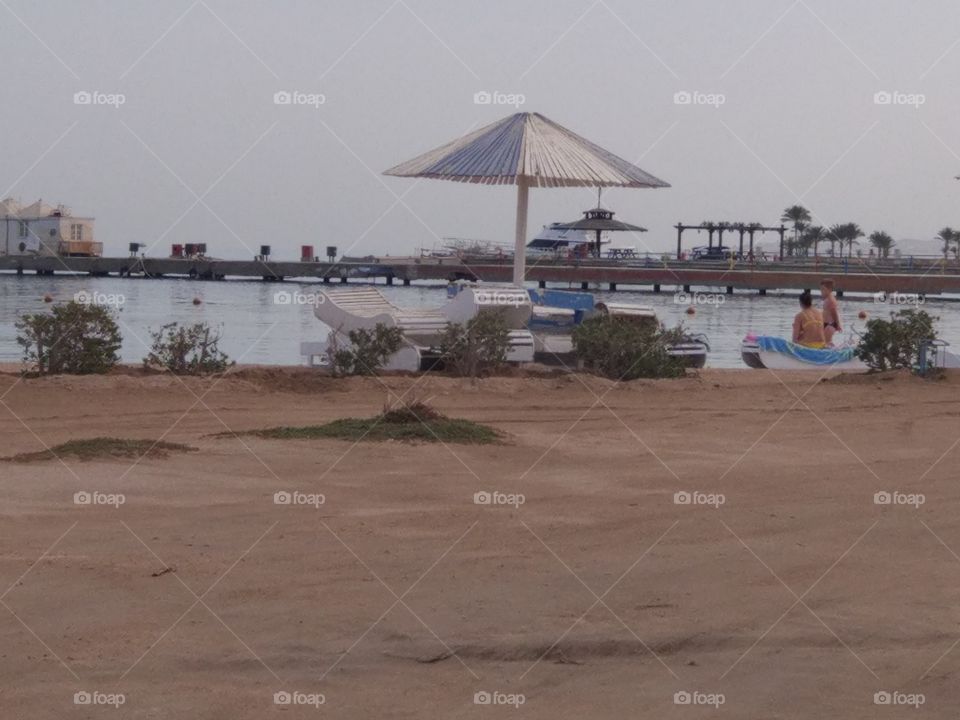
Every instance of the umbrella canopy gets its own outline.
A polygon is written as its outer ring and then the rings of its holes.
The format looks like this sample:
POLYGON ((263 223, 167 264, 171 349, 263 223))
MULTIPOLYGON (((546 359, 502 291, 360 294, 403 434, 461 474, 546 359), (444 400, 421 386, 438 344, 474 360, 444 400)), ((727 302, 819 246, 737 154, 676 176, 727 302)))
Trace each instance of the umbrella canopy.
POLYGON ((596 232, 596 251, 599 258, 601 246, 601 233, 607 231, 620 231, 647 232, 646 228, 623 222, 613 219, 615 212, 598 207, 584 212, 584 218, 570 223, 559 224, 553 227, 559 230, 592 230, 596 232))
POLYGON ((624 187, 647 188, 669 187, 669 184, 537 113, 517 113, 387 170, 386 175, 406 177, 422 177, 485 184, 514 184, 518 186, 514 282, 520 286, 524 281, 527 225, 528 188, 533 187, 624 187))

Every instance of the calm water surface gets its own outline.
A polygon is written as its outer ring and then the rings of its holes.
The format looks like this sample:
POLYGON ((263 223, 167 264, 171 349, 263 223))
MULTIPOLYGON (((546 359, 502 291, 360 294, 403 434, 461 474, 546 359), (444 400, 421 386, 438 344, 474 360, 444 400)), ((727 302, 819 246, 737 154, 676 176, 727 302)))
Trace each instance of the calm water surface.
MULTIPOLYGON (((309 293, 321 286, 310 282, 273 284, 256 281, 231 280, 214 282, 169 279, 50 277, 0 275, 0 362, 20 361, 20 350, 15 341, 15 321, 21 314, 45 310, 44 295, 50 293, 56 302, 66 302, 82 291, 124 297, 117 313, 124 339, 121 355, 124 362, 138 362, 145 356, 151 330, 173 321, 184 323, 204 321, 223 330, 222 350, 241 363, 300 365, 299 342, 324 339, 327 329, 313 316, 310 305, 280 304, 274 301, 277 291, 309 293)), ((673 291, 665 286, 662 294, 621 290, 614 293, 595 292, 596 298, 653 305, 662 321, 671 327, 682 321, 690 330, 706 334, 711 344, 708 367, 742 368, 738 342, 749 331, 774 335, 789 335, 797 303, 795 295, 754 294, 704 296, 692 316, 685 313, 689 303, 676 301, 673 291)), ((438 306, 446 301, 444 285, 426 284, 407 287, 377 286, 395 303, 402 306, 438 306)), ((940 336, 960 348, 960 303, 930 300, 923 307, 939 318, 940 336)), ((872 297, 846 297, 841 304, 847 328, 863 329, 864 321, 857 320, 857 313, 864 309, 872 317, 885 316, 897 306, 874 302, 872 297)))

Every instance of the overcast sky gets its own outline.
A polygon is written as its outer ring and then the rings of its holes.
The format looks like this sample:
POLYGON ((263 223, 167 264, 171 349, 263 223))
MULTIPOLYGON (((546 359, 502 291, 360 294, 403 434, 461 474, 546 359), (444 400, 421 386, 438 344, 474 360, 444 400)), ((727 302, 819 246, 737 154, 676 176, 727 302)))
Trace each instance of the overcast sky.
MULTIPOLYGON (((31 202, 39 197, 97 218, 97 233, 110 255, 125 252, 128 241, 145 242, 160 256, 175 242, 207 242, 212 256, 248 258, 261 243, 272 244, 275 257, 296 257, 301 244, 334 245, 351 254, 406 254, 450 236, 512 241, 515 189, 382 177, 382 170, 519 109, 541 113, 673 184, 668 190, 607 190, 603 199, 621 218, 650 228, 643 240, 651 249, 668 249, 675 241, 674 223, 707 220, 777 222, 783 207, 800 202, 810 208, 817 223, 858 222, 867 233, 882 228, 897 238, 930 238, 944 225, 960 226, 960 94, 960 4, 953 0, 476 0, 165 0, 1 0, 0 53, 4 63, 5 102, 0 105, 0 192, 31 202), (523 106, 474 103, 476 92, 522 94, 523 106), (274 94, 296 90, 308 104, 275 105, 274 94), (74 102, 81 92, 103 93, 87 105, 74 102)), ((570 220, 595 202, 595 193, 580 189, 531 191, 530 232, 551 221, 570 220)))

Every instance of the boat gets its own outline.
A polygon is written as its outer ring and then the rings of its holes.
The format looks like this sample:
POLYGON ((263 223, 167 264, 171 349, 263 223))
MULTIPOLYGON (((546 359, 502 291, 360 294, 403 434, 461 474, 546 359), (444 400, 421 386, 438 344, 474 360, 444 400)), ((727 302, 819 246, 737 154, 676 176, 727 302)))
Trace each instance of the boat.
MULTIPOLYGON (((555 222, 544 226, 526 246, 527 256, 534 256, 565 257, 569 255, 588 256, 597 242, 592 231, 567 229, 563 228, 564 223, 555 222)), ((610 238, 604 233, 600 238, 601 247, 610 243, 610 238)))
POLYGON ((770 336, 759 336, 751 334, 743 339, 741 346, 741 356, 747 366, 758 369, 787 370, 819 370, 832 369, 852 371, 868 370, 868 366, 855 355, 856 345, 849 345, 819 349, 807 347, 780 337, 770 336))

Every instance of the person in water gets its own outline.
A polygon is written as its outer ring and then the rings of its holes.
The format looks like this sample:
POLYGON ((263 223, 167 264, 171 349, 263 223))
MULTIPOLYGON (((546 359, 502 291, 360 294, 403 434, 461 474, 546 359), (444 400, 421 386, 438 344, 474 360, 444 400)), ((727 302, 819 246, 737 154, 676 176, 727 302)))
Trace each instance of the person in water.
POLYGON ((832 344, 832 340, 835 334, 842 332, 840 317, 840 313, 837 300, 834 294, 834 283, 832 279, 825 279, 821 281, 820 288, 822 299, 822 314, 824 325, 825 340, 828 345, 832 344))
POLYGON ((813 307, 813 300, 809 291, 804 291, 799 298, 801 310, 795 317, 793 327, 793 342, 807 347, 821 349, 826 346, 826 341, 823 316, 819 310, 813 307))

